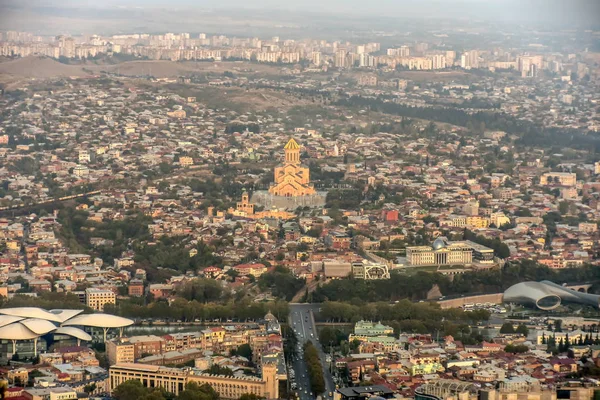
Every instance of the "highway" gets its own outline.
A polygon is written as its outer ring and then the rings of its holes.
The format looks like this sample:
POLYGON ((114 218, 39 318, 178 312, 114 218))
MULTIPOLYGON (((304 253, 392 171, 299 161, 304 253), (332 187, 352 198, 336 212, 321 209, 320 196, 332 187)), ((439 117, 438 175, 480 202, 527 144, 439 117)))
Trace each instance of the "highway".
MULTIPOLYGON (((290 304, 290 325, 295 332, 300 347, 307 341, 311 341, 318 350, 324 373, 326 391, 322 395, 322 399, 332 400, 333 397, 328 394, 335 392, 335 385, 326 360, 326 356, 319 342, 317 332, 312 313, 318 311, 320 305, 316 304, 290 304)), ((303 359, 303 353, 298 350, 298 356, 293 363, 293 368, 295 372, 296 382, 298 386, 296 392, 298 393, 300 400, 314 400, 319 393, 311 393, 310 384, 307 369, 303 359)))

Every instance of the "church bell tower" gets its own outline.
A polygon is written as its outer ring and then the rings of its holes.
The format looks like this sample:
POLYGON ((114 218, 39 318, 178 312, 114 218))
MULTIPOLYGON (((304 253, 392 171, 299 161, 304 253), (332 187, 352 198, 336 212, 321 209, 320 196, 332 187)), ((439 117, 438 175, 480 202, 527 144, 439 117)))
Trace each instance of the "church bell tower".
POLYGON ((285 157, 285 164, 300 164, 300 147, 296 141, 292 137, 284 147, 285 157))

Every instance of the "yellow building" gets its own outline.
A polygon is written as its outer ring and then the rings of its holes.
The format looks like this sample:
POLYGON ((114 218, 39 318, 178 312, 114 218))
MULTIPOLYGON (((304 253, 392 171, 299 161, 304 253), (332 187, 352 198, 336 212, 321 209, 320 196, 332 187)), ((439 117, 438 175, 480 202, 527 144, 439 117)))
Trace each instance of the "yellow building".
POLYGON ((575 186, 577 178, 575 173, 551 172, 542 175, 540 179, 540 184, 547 186, 558 186, 556 185, 565 186, 575 186))
POLYGON ((236 210, 241 214, 244 216, 253 215, 254 213, 254 204, 250 203, 248 194, 244 189, 242 196, 242 200, 236 204, 236 210))
POLYGON ((249 196, 245 190, 244 190, 241 201, 236 203, 236 208, 229 208, 228 213, 234 216, 252 219, 272 218, 283 219, 285 220, 295 218, 296 215, 287 211, 274 208, 270 210, 261 211, 257 212, 254 211, 254 204, 250 203, 249 196))
POLYGON ((109 364, 112 365, 126 363, 133 363, 135 360, 135 353, 134 344, 128 341, 116 340, 112 340, 105 343, 109 364))
POLYGON ((173 110, 175 111, 167 112, 167 116, 174 118, 186 118, 186 112, 183 110, 173 110))
POLYGON ((225 328, 219 327, 215 327, 207 329, 211 331, 211 335, 210 335, 212 343, 222 343, 224 339, 226 332, 225 328))
POLYGON ((91 288, 87 288, 85 292, 86 294, 86 305, 91 308, 97 311, 103 311, 105 304, 116 304, 116 297, 115 293, 110 290, 105 289, 91 288))
POLYGON ((194 165, 193 157, 183 156, 179 158, 179 162, 182 167, 188 167, 194 165))
POLYGON ((274 177, 274 183, 269 189, 269 193, 276 196, 293 197, 312 195, 316 193, 314 187, 310 184, 309 169, 301 165, 300 158, 300 146, 292 137, 284 147, 285 157, 285 161, 283 165, 275 168, 274 177))
POLYGON ((171 393, 177 395, 184 390, 186 383, 195 382, 199 385, 208 384, 219 394, 221 399, 238 399, 245 393, 255 394, 259 397, 269 399, 279 399, 279 382, 277 378, 277 366, 273 364, 262 364, 262 378, 250 377, 233 377, 207 374, 194 370, 189 370, 142 364, 124 363, 111 366, 109 372, 109 381, 111 393, 119 384, 129 380, 140 380, 145 387, 160 387, 171 393))
POLYGON ((486 217, 478 216, 468 216, 466 219, 466 226, 472 228, 488 228, 490 224, 490 219, 486 217))

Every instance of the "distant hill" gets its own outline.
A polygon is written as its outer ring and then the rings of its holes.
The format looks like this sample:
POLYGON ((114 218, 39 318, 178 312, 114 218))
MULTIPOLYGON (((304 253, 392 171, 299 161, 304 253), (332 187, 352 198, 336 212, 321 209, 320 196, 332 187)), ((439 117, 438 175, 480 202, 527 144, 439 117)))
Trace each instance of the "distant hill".
POLYGON ((129 76, 141 76, 150 75, 158 78, 175 77, 201 71, 201 69, 210 67, 212 63, 199 63, 196 67, 166 60, 137 60, 135 61, 128 61, 117 64, 105 65, 95 65, 87 64, 85 67, 96 72, 104 71, 129 76))
POLYGON ((0 63, 0 74, 6 74, 24 78, 34 78, 41 79, 55 77, 84 76, 89 74, 85 72, 81 66, 66 65, 47 57, 29 56, 30 57, 21 58, 0 63))
POLYGON ((220 69, 213 63, 180 63, 164 60, 143 60, 130 61, 114 64, 107 64, 89 61, 78 64, 64 64, 51 58, 40 56, 31 56, 5 61, 0 60, 0 75, 8 75, 21 78, 33 78, 40 79, 58 77, 80 77, 92 74, 100 75, 104 73, 116 73, 127 76, 136 76, 151 75, 158 78, 173 77, 198 73, 208 69, 220 69))
POLYGON ((116 74, 130 77, 151 76, 158 78, 176 78, 180 76, 201 75, 207 72, 222 74, 226 71, 234 72, 238 69, 243 69, 246 73, 251 72, 271 73, 276 74, 280 72, 278 67, 266 65, 253 64, 245 62, 176 62, 165 60, 138 60, 115 63, 104 60, 70 60, 71 64, 65 64, 51 58, 40 56, 30 56, 25 58, 11 59, 0 58, 0 81, 12 80, 13 81, 33 78, 38 79, 61 77, 83 77, 91 75, 101 76, 106 73, 116 74))

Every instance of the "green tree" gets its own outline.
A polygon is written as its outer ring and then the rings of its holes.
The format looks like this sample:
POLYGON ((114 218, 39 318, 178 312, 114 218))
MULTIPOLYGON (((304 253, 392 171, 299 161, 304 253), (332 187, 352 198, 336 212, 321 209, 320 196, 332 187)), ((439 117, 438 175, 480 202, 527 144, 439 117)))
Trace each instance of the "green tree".
POLYGON ((97 386, 96 385, 95 383, 91 383, 84 386, 84 392, 89 394, 95 391, 97 386))
POLYGON ((569 209, 569 202, 567 201, 561 201, 558 206, 558 209, 561 215, 564 215, 568 213, 569 209))
POLYGON ((253 356, 252 350, 249 344, 242 344, 237 348, 236 353, 238 355, 247 358, 247 359, 252 360, 252 354, 253 356))
POLYGON ((562 332, 562 320, 560 319, 556 319, 554 322, 554 331, 557 332, 562 332))
POLYGON ((218 400, 219 396, 217 392, 208 384, 199 385, 198 383, 194 382, 190 382, 186 384, 185 389, 181 392, 177 398, 177 400, 218 400))
POLYGON ((221 297, 222 292, 222 288, 218 281, 211 279, 198 278, 189 281, 179 289, 178 294, 185 299, 190 301, 195 300, 201 303, 205 303, 217 300, 221 297))
POLYGON ((334 344, 336 344, 337 340, 337 334, 335 329, 331 327, 327 326, 324 326, 319 333, 319 337, 320 343, 324 346, 329 346, 333 343, 334 344))
POLYGON ((508 353, 525 353, 529 351, 529 348, 525 345, 519 345, 509 344, 505 347, 504 351, 508 353))
POLYGON ((240 396, 239 400, 260 400, 265 398, 263 397, 261 397, 253 393, 246 393, 241 396, 240 396))
POLYGON ((13 166, 16 171, 25 175, 31 175, 35 174, 36 170, 38 169, 36 161, 32 158, 27 156, 28 157, 22 157, 17 159, 13 162, 13 166))
POLYGON ((306 233, 307 235, 311 237, 318 238, 321 236, 322 232, 322 228, 320 227, 312 227, 314 228, 310 228, 306 233))
POLYGON ((117 400, 138 400, 145 397, 147 394, 147 388, 145 388, 139 380, 130 380, 124 382, 117 386, 113 392, 113 397, 117 400))
POLYGON ((221 366, 217 364, 213 364, 210 368, 204 370, 204 372, 216 375, 232 376, 234 375, 233 370, 229 369, 231 368, 221 366))
POLYGON ((500 333, 507 334, 511 334, 515 333, 515 330, 513 324, 509 322, 504 322, 500 329, 500 333))
POLYGON ((524 324, 519 324, 515 332, 520 334, 526 337, 528 336, 529 331, 526 325, 524 324))
POLYGON ((305 344, 304 349, 304 359, 307 366, 309 378, 311 386, 311 391, 316 395, 325 392, 325 386, 324 375, 322 367, 316 347, 310 341, 305 344))
POLYGON ((265 273, 260 276, 258 280, 258 285, 261 290, 264 291, 270 290, 273 295, 282 299, 291 300, 296 293, 304 286, 305 282, 304 280, 294 276, 289 269, 279 266, 271 272, 265 273))

